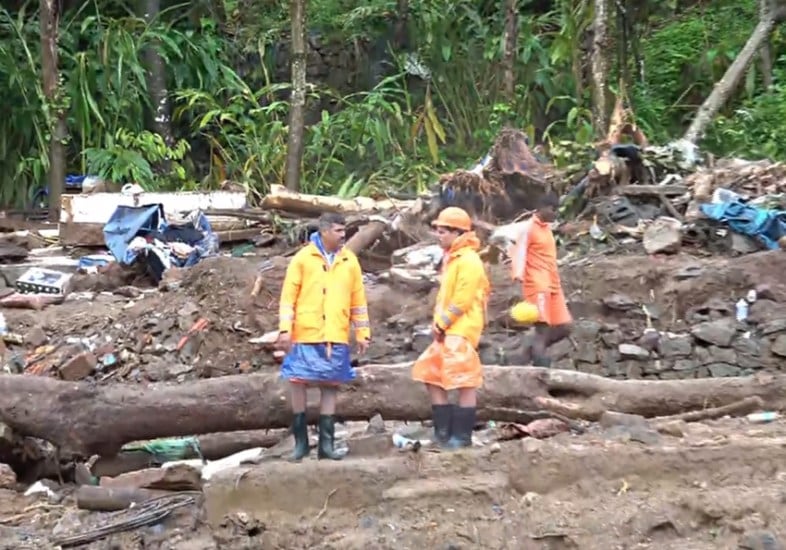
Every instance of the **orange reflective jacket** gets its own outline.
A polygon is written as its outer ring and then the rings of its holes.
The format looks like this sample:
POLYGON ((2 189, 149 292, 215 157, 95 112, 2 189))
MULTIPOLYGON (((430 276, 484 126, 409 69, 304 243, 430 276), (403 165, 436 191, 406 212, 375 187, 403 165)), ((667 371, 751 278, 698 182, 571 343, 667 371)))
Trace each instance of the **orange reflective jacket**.
POLYGON ((469 232, 460 236, 454 241, 443 262, 442 279, 436 302, 433 321, 436 325, 444 330, 447 335, 455 335, 465 337, 474 347, 478 346, 485 324, 485 310, 490 286, 482 260, 478 253, 480 243, 474 232, 469 232))
POLYGON ((365 292, 360 265, 354 253, 344 247, 337 253, 333 263, 329 265, 317 246, 310 242, 294 256, 287 269, 281 295, 279 313, 279 331, 291 333, 293 343, 349 343, 350 326, 354 325, 356 340, 370 339, 370 326, 365 292))
POLYGON ((511 269, 512 277, 521 280, 526 291, 535 293, 546 292, 555 293, 561 291, 561 283, 557 263, 557 249, 551 226, 535 215, 525 227, 514 246, 509 252, 512 260, 511 269))

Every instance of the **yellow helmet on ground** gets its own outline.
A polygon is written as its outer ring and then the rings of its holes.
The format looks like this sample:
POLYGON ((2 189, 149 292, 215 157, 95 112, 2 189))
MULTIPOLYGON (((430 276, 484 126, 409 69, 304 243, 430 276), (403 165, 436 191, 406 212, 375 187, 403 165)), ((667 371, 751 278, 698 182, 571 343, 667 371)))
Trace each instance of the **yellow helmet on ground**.
POLYGON ((522 301, 513 306, 510 311, 511 318, 516 322, 522 324, 533 324, 539 319, 539 313, 536 305, 526 301, 522 301))

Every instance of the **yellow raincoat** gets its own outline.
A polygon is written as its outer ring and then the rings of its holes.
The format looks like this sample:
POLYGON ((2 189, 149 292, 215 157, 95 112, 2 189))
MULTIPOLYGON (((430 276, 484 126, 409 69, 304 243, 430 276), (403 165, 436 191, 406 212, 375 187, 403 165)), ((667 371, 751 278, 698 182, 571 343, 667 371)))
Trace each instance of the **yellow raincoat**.
POLYGON ((288 267, 282 289, 279 312, 279 331, 291 333, 293 343, 349 343, 350 327, 354 326, 357 341, 371 338, 367 303, 360 264, 352 251, 342 247, 330 266, 315 244, 309 243, 294 256, 288 267))
POLYGON ((480 243, 474 232, 467 232, 456 239, 444 258, 441 284, 437 297, 433 320, 434 325, 445 332, 444 342, 433 342, 421 355, 413 366, 413 379, 449 390, 459 388, 479 387, 482 383, 482 369, 477 349, 485 324, 486 307, 490 286, 483 263, 478 253, 480 243))

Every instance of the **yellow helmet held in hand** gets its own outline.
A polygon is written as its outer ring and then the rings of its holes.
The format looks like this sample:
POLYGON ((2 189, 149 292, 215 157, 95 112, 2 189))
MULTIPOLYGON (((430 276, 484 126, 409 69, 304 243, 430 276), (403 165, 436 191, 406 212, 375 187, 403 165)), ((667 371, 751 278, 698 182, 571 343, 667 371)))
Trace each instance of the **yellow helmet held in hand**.
POLYGON ((522 301, 513 306, 510 311, 511 318, 516 322, 520 324, 533 324, 539 319, 539 313, 536 305, 526 301, 522 301))

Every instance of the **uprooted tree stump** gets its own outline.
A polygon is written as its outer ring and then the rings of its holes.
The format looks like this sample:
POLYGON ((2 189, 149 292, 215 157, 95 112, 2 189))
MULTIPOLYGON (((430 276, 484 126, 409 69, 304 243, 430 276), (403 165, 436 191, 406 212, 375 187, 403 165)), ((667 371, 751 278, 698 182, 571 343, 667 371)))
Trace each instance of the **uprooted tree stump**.
MULTIPOLYGON (((0 376, 0 419, 21 434, 47 440, 64 450, 85 455, 113 455, 127 442, 163 437, 287 427, 291 421, 287 387, 275 373, 229 376, 180 384, 157 383, 146 386, 119 384, 103 387, 21 375, 0 376)), ((487 366, 484 370, 485 382, 479 393, 479 419, 493 419, 493 409, 548 410, 573 419, 596 420, 607 410, 651 417, 664 416, 728 405, 756 395, 769 410, 786 410, 786 375, 703 379, 676 381, 613 380, 580 372, 528 367, 487 366)), ((410 378, 410 364, 365 366, 357 369, 358 380, 340 389, 338 411, 345 420, 366 420, 379 412, 386 420, 423 420, 431 418, 431 408, 424 387, 410 378)), ((308 412, 311 420, 316 419, 318 411, 313 407, 308 412)))

